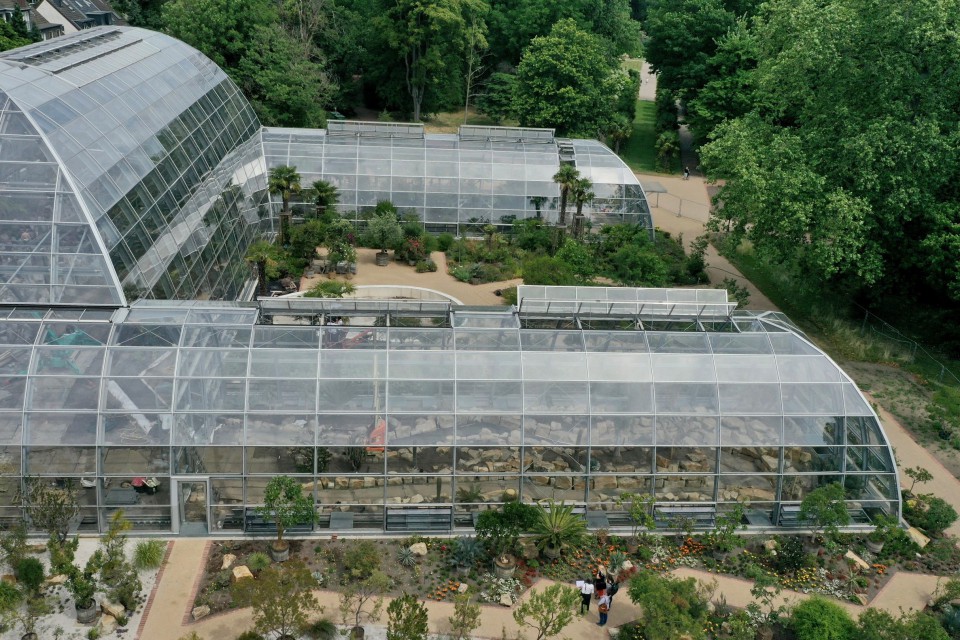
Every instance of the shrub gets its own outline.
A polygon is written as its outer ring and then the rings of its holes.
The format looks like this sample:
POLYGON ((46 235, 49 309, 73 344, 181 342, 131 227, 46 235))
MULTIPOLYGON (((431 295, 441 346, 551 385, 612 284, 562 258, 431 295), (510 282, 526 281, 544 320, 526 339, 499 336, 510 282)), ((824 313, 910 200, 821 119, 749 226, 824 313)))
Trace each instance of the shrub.
POLYGON ((254 573, 258 573, 271 565, 271 559, 266 553, 260 552, 253 552, 248 557, 246 563, 248 568, 254 573))
POLYGON ((265 640, 264 636, 252 630, 247 630, 239 635, 236 640, 265 640))
POLYGON ((402 547, 398 549, 397 556, 398 563, 402 566, 407 568, 412 567, 417 564, 417 555, 408 547, 402 547))
POLYGON ((18 608, 23 599, 23 593, 13 585, 7 582, 0 581, 0 615, 13 611, 18 608))
POLYGON ((161 540, 146 540, 137 542, 134 548, 133 559, 134 567, 139 570, 148 569, 155 569, 161 567, 166 549, 166 543, 161 540))
POLYGON ((25 588, 32 593, 38 592, 44 580, 44 568, 42 563, 38 559, 31 557, 20 558, 14 567, 14 574, 18 582, 24 585, 25 588))
POLYGON ((818 597, 812 597, 798 604, 792 612, 788 625, 794 632, 798 640, 849 640, 853 638, 856 627, 849 614, 837 604, 818 597))
POLYGON ((335 624, 330 620, 326 618, 321 618, 310 623, 305 630, 305 634, 310 638, 314 640, 331 640, 336 637, 338 631, 335 624))
POLYGON ((928 534, 935 537, 940 535, 957 520, 958 516, 956 511, 951 505, 941 498, 927 495, 918 498, 912 506, 908 502, 904 511, 904 516, 911 525, 923 530, 928 534))
POLYGON ((437 247, 439 251, 446 252, 450 247, 453 243, 455 238, 452 234, 448 233, 441 233, 437 238, 437 247))
POLYGON ((436 263, 432 260, 428 260, 417 262, 415 269, 417 273, 432 272, 436 272, 438 268, 436 263))
POLYGON ((798 537, 791 536, 778 539, 778 543, 777 554, 774 560, 774 565, 778 572, 785 573, 793 573, 807 565, 810 557, 804 550, 803 541, 798 537))
POLYGON ((361 540, 350 546, 346 552, 344 558, 344 563, 353 578, 359 580, 363 580, 367 578, 374 572, 380 569, 381 563, 381 557, 380 552, 376 545, 371 540, 361 540))

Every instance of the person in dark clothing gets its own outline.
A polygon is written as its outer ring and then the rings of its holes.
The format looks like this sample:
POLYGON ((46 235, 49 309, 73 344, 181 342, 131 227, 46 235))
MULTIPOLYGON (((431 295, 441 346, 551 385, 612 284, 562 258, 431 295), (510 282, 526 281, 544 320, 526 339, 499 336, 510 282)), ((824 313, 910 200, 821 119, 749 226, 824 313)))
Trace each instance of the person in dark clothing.
POLYGON ((603 569, 599 567, 594 581, 594 588, 598 599, 605 592, 606 586, 606 578, 602 570, 603 569))
POLYGON ((607 584, 605 593, 609 600, 608 607, 612 608, 613 599, 619 589, 619 585, 616 581, 612 580, 607 584))

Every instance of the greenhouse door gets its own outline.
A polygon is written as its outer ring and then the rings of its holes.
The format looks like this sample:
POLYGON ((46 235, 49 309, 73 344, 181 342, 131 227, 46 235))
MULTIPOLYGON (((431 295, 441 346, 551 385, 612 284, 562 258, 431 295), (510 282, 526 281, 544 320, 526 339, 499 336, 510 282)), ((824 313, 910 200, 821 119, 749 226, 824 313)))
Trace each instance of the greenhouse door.
POLYGON ((205 536, 209 533, 208 504, 209 478, 173 478, 177 488, 175 495, 176 504, 173 509, 177 517, 177 525, 174 531, 183 536, 205 536))

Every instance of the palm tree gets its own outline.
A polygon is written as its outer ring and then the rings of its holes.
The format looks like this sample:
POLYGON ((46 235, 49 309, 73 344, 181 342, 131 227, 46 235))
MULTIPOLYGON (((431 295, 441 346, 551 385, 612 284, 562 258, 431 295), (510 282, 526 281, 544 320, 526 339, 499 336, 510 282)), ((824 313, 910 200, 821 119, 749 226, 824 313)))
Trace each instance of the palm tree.
POLYGON ((267 287, 267 270, 269 265, 275 262, 276 251, 274 246, 269 242, 265 240, 259 240, 250 245, 245 256, 246 261, 255 265, 257 270, 258 290, 258 296, 264 297, 269 294, 267 287))
POLYGON ((576 205, 576 213, 574 221, 574 235, 578 240, 583 230, 583 220, 582 209, 585 203, 589 203, 596 197, 592 189, 593 184, 588 178, 579 178, 576 182, 572 190, 571 194, 576 205))
POLYGON ((301 177, 294 166, 280 165, 269 170, 268 186, 270 193, 279 194, 282 202, 282 209, 280 215, 279 245, 283 247, 286 243, 286 230, 289 225, 291 216, 289 205, 291 196, 301 191, 300 181, 301 177))
POLYGON ((541 218, 541 209, 543 205, 548 199, 544 196, 531 196, 528 201, 535 207, 536 213, 536 218, 539 219, 541 218))
POLYGON ((560 194, 561 198, 560 205, 560 210, 558 222, 558 227, 565 227, 566 223, 566 209, 569 195, 571 190, 576 186, 576 182, 580 179, 580 173, 572 164, 562 164, 558 171, 553 177, 553 181, 560 186, 560 194))
POLYGON ((339 200, 339 193, 337 187, 325 180, 319 180, 312 182, 311 187, 316 205, 316 215, 319 219, 325 213, 328 207, 337 204, 339 200))

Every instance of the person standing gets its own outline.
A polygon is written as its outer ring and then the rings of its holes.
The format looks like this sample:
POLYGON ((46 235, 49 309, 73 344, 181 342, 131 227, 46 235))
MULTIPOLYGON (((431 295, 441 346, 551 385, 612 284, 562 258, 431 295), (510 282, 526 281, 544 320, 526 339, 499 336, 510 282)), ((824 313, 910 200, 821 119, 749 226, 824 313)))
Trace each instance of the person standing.
POLYGON ((690 170, 688 166, 685 166, 683 172, 683 180, 688 180, 690 175, 690 170))
POLYGON ((588 579, 577 580, 576 585, 580 592, 581 596, 581 601, 580 614, 584 615, 585 612, 589 612, 591 598, 594 592, 594 584, 588 579))
POLYGON ((610 607, 610 596, 606 594, 603 595, 598 598, 598 605, 599 619, 598 626, 605 626, 607 623, 608 614, 610 607))
POLYGON ((608 608, 612 608, 612 602, 614 597, 619 589, 619 584, 615 580, 611 580, 607 585, 605 593, 609 600, 608 604, 608 608))

